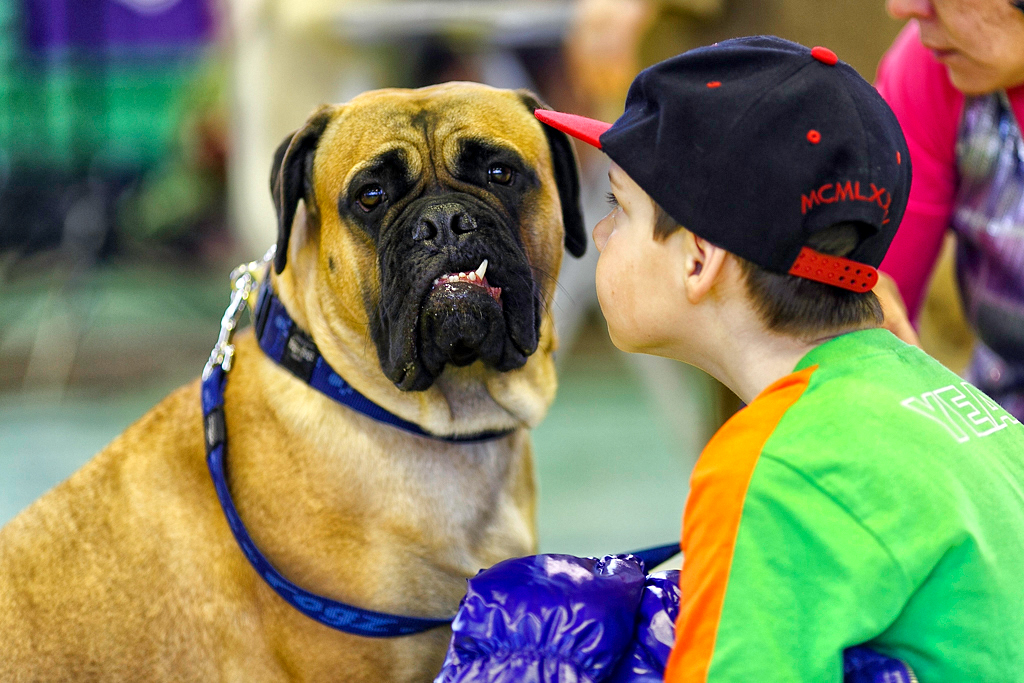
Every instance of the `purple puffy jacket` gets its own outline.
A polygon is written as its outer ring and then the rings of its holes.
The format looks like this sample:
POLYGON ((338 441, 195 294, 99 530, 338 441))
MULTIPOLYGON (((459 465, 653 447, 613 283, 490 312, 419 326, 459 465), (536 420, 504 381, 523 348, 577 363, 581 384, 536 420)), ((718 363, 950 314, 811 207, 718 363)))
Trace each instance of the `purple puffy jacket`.
MULTIPOLYGON (((600 559, 548 554, 508 560, 482 572, 468 582, 468 590, 452 626, 453 635, 444 664, 434 683, 653 683, 661 681, 674 640, 675 623, 679 610, 679 571, 669 571, 645 575, 643 563, 630 555, 613 555, 600 559)), ((861 646, 844 652, 844 683, 913 683, 916 679, 905 664, 861 646)))

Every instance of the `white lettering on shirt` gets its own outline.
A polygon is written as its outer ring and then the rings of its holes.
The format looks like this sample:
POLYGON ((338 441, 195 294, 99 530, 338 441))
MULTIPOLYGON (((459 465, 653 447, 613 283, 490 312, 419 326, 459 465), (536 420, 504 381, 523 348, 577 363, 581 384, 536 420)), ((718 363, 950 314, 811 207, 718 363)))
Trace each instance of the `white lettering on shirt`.
POLYGON ((973 438, 981 438, 1003 429, 1012 424, 1020 424, 1016 418, 979 390, 966 382, 961 382, 959 386, 951 385, 902 400, 900 404, 940 425, 959 443, 963 443, 973 438))

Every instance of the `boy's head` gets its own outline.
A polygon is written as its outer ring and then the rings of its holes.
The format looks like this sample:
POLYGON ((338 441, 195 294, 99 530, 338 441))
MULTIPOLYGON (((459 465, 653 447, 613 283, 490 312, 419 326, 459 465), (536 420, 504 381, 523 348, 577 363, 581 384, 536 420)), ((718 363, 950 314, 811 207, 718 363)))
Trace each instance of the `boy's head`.
MULTIPOLYGON (((708 244, 734 258, 749 300, 769 330, 802 338, 880 322, 880 307, 870 290, 878 279, 875 268, 881 261, 903 216, 910 184, 910 159, 896 117, 873 88, 825 48, 810 49, 773 37, 733 39, 675 57, 643 71, 632 84, 623 116, 612 125, 556 112, 537 110, 537 118, 602 149, 612 158, 612 192, 622 204, 594 229, 597 245, 602 251, 612 229, 650 221, 646 234, 659 246, 633 258, 655 259, 668 253, 659 249, 674 241, 686 249, 708 244)), ((631 314, 636 307, 623 300, 624 285, 612 279, 639 276, 639 265, 598 264, 598 285, 603 309, 625 306, 631 314)), ((647 294, 655 294, 657 283, 645 282, 647 294)))

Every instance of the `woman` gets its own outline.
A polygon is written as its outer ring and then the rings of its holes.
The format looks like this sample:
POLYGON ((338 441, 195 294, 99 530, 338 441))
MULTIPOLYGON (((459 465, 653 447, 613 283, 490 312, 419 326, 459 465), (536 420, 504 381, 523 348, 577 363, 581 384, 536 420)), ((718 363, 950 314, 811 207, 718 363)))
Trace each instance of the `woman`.
POLYGON ((915 318, 947 228, 957 233, 957 275, 967 317, 979 339, 968 370, 968 378, 1020 419, 1024 419, 1024 136, 1024 0, 888 0, 887 9, 893 17, 911 20, 880 63, 877 86, 898 117, 906 135, 913 164, 913 184, 906 216, 881 269, 894 279, 907 306, 904 312, 893 292, 880 288, 891 330, 912 341, 907 318, 915 318))

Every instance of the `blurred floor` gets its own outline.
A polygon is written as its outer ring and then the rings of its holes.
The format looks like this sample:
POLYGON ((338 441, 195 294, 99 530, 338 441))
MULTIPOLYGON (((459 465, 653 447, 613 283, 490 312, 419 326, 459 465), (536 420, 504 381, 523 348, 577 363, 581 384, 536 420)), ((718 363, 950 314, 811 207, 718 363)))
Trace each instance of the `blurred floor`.
POLYGON ((539 487, 538 523, 541 551, 594 555, 628 551, 678 540, 688 487, 689 469, 694 455, 677 446, 671 426, 665 424, 660 411, 644 388, 636 372, 630 369, 626 355, 612 346, 601 318, 595 313, 581 333, 569 357, 560 366, 558 397, 544 422, 534 431, 539 487))
MULTIPOLYGON (((54 294, 53 288, 37 281, 0 291, 0 448, 0 525, 77 468, 172 389, 198 374, 217 335, 219 317, 228 297, 227 278, 222 276, 111 269, 95 275, 74 294, 54 294), (83 329, 68 337, 80 340, 68 373, 72 381, 67 390, 22 387, 27 358, 46 324, 47 311, 56 308, 82 311, 83 329)), ((578 341, 562 364, 559 395, 545 422, 534 433, 540 494, 538 515, 542 551, 584 554, 621 552, 677 539, 687 486, 687 458, 668 447, 672 438, 621 353, 612 348, 601 320, 590 317, 578 341)))
POLYGON ((154 405, 164 394, 163 388, 152 387, 144 390, 132 389, 121 394, 96 398, 68 395, 58 404, 47 401, 40 395, 5 395, 0 398, 0 524, 4 523, 50 488, 67 477, 107 444, 115 436, 154 405))

